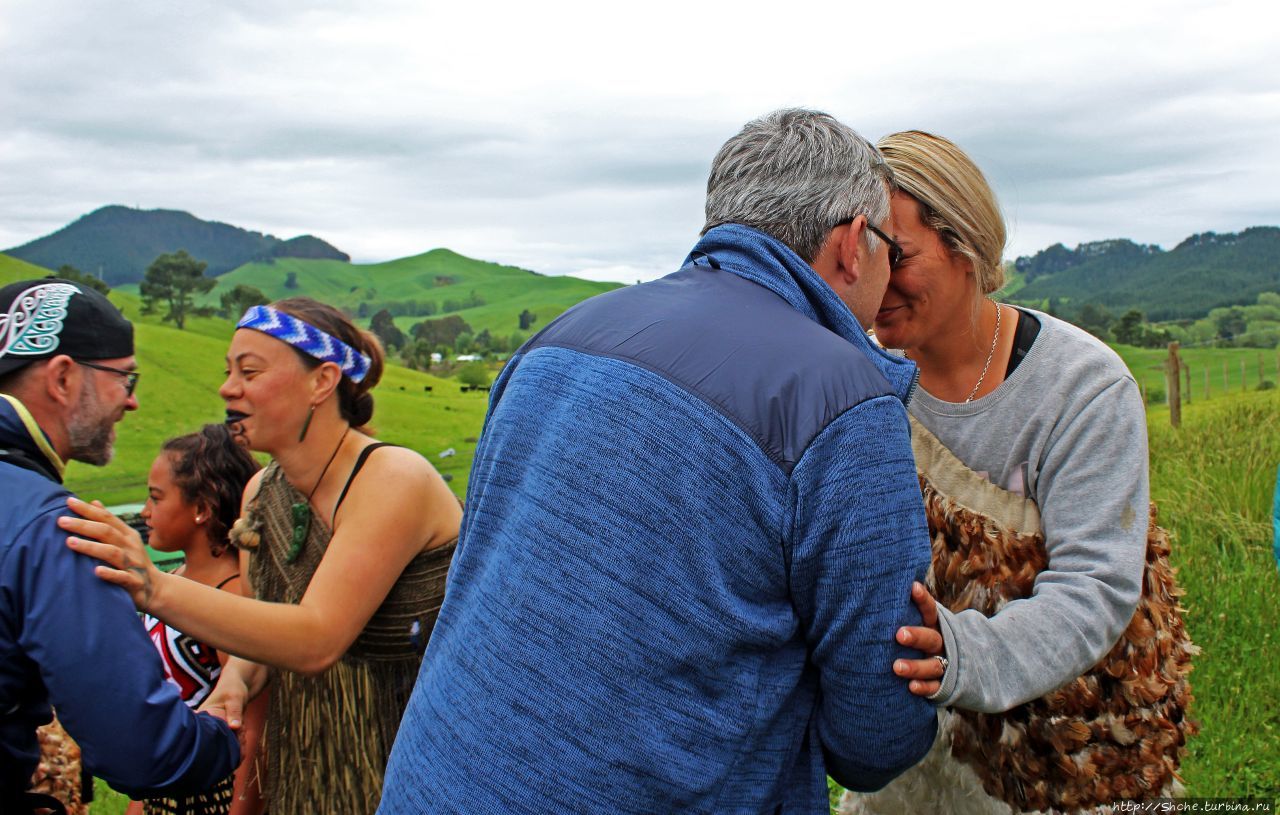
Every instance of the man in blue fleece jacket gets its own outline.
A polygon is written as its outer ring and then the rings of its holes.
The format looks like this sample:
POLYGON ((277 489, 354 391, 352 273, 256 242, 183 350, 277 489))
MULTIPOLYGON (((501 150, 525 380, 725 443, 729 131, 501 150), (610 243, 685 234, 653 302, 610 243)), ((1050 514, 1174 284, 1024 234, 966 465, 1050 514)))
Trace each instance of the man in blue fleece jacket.
POLYGON ((29 812, 40 803, 25 795, 39 756, 35 729, 51 720, 51 703, 63 725, 81 747, 85 767, 114 787, 137 797, 204 790, 234 771, 241 755, 236 738, 223 722, 187 709, 174 685, 165 680, 163 668, 126 592, 95 577, 95 562, 71 551, 56 519, 67 514, 68 493, 61 485, 66 459, 102 465, 111 459, 115 424, 138 405, 133 393, 137 378, 132 326, 106 298, 80 284, 53 279, 21 281, 0 289, 0 495, 0 684, 0 814, 29 812))
POLYGON ((705 234, 680 270, 664 279, 603 294, 568 311, 525 345, 497 380, 471 475, 465 518, 445 600, 388 766, 380 813, 826 813, 826 773, 853 789, 876 789, 926 754, 935 734, 934 710, 891 673, 897 627, 920 621, 908 591, 929 565, 927 534, 904 406, 914 382, 914 365, 879 351, 864 335, 888 283, 892 246, 878 229, 887 218, 891 175, 870 143, 825 114, 786 109, 752 122, 720 149, 709 177, 705 234))

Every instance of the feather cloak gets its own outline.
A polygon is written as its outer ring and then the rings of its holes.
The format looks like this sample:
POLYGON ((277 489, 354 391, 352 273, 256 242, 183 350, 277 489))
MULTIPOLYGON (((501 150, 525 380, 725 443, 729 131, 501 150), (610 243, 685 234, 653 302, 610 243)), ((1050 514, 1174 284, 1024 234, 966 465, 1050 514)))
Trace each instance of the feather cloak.
MULTIPOLYGON (((940 709, 939 737, 927 758, 877 794, 846 794, 839 811, 847 814, 942 811, 955 813, 1106 812, 1118 800, 1147 800, 1181 793, 1179 771, 1187 739, 1199 729, 1186 715, 1192 699, 1188 676, 1196 652, 1183 623, 1168 534, 1157 525, 1155 504, 1150 509, 1142 593, 1134 615, 1120 639, 1095 667, 1050 693, 1000 714, 940 709)), ((932 542, 928 588, 937 600, 954 612, 972 608, 992 617, 1010 602, 1032 596, 1035 578, 1049 563, 1036 503, 996 486, 969 469, 913 417, 912 437, 932 542)))

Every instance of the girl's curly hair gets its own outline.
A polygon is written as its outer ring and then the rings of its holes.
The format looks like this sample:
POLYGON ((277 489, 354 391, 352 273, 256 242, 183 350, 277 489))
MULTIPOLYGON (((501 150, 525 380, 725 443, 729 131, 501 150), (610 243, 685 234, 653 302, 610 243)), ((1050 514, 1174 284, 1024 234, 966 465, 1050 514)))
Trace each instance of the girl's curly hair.
POLYGON ((250 453, 235 440, 225 424, 207 424, 197 432, 170 439, 163 444, 162 452, 170 454, 173 479, 187 504, 206 508, 210 514, 208 532, 214 557, 219 556, 229 547, 228 532, 238 517, 245 485, 261 467, 250 453))

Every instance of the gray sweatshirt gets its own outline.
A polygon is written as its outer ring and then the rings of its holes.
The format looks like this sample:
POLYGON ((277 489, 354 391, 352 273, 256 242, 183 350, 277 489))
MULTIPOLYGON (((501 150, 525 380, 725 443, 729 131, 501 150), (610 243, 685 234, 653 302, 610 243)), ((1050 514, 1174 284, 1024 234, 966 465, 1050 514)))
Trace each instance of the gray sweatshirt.
POLYGON ((936 704, 997 713, 1052 691, 1091 668, 1109 651, 1129 623, 1139 598, 1145 555, 1148 497, 1148 450, 1144 408, 1136 382, 1118 356, 1100 341, 1074 326, 1034 311, 1042 327, 1029 352, 1010 377, 990 394, 967 404, 943 402, 917 387, 908 410, 965 464, 999 486, 1032 499, 1040 509, 1049 561, 1047 569, 1037 577, 1032 597, 1012 602, 991 618, 971 609, 955 613, 938 608, 949 664, 940 691, 931 698, 936 704))

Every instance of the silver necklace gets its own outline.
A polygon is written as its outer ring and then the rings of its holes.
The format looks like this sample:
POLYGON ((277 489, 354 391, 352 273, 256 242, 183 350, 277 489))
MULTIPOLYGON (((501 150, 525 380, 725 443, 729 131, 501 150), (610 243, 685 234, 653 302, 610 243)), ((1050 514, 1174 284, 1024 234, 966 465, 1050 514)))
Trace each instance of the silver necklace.
POLYGON ((996 349, 1000 332, 1002 310, 1000 304, 996 303, 997 316, 994 334, 991 347, 979 379, 965 401, 966 403, 972 402, 983 382, 996 349))

